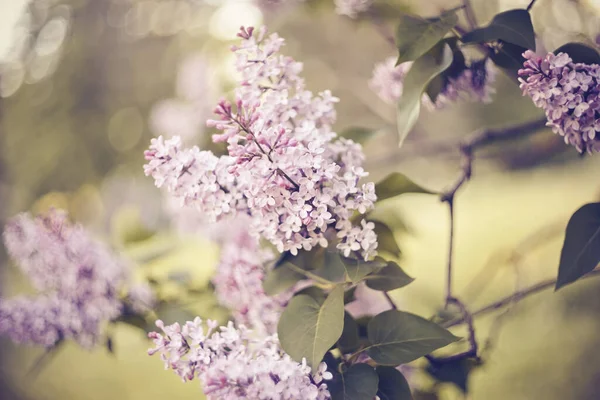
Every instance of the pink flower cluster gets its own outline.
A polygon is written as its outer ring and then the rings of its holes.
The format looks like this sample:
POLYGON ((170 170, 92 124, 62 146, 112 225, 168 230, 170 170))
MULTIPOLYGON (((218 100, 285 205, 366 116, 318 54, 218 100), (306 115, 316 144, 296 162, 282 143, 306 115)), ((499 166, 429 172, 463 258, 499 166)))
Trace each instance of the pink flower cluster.
POLYGON ((242 326, 236 329, 231 321, 226 327, 217 328, 217 322, 208 320, 206 331, 200 317, 188 322, 181 326, 177 323, 166 327, 160 320, 155 323, 164 333, 150 332, 149 337, 154 340, 155 347, 149 350, 150 356, 158 352, 167 369, 172 369, 185 381, 198 377, 202 383, 204 392, 208 399, 261 399, 284 400, 300 399, 307 400, 328 400, 330 396, 324 380, 332 378, 332 374, 326 371, 326 365, 322 363, 314 375, 305 362, 297 363, 281 350, 276 336, 254 339, 251 332, 242 326))
MULTIPOLYGON (((3 236, 8 253, 28 277, 35 288, 42 293, 36 296, 20 296, 0 301, 0 334, 6 334, 17 343, 32 343, 50 347, 61 340, 72 339, 88 349, 97 343, 104 323, 119 316, 122 311, 122 303, 118 295, 127 278, 127 269, 125 263, 114 255, 109 248, 92 238, 82 226, 69 224, 65 213, 55 210, 44 217, 33 218, 27 214, 20 214, 7 223, 3 236)), ((132 298, 132 306, 139 308, 135 294, 132 298)), ((151 304, 153 297, 151 293, 144 297, 151 304)))
POLYGON ((273 254, 269 251, 260 248, 258 241, 242 228, 236 232, 229 232, 229 240, 224 241, 221 251, 221 255, 216 274, 212 279, 217 297, 220 303, 230 309, 237 324, 249 327, 256 333, 264 336, 276 333, 278 323, 281 313, 293 294, 294 288, 273 297, 266 295, 263 288, 263 282, 265 275, 265 265, 273 259, 273 254))
POLYGON ((573 62, 567 53, 560 53, 556 55, 549 53, 543 58, 528 50, 523 55, 526 59, 523 69, 519 70, 520 87, 524 95, 528 95, 536 106, 544 110, 548 121, 547 125, 552 127, 553 131, 564 137, 565 142, 573 146, 580 152, 587 151, 591 153, 600 151, 600 142, 596 134, 600 131, 600 65, 594 64, 590 65, 573 62))
MULTIPOLYGON (((422 100, 422 104, 431 110, 440 109, 459 101, 490 103, 495 90, 493 86, 496 71, 489 60, 473 62, 456 77, 447 78, 435 102, 432 102, 428 95, 424 94, 422 100)), ((369 83, 370 88, 384 101, 389 104, 395 104, 400 98, 403 92, 404 80, 413 63, 406 62, 396 66, 396 58, 391 57, 376 65, 373 71, 373 76, 369 83)))
POLYGON ((299 249, 309 250, 318 245, 327 247, 329 238, 337 236, 337 246, 347 256, 353 251, 360 252, 366 260, 376 254, 377 240, 372 226, 364 221, 356 227, 350 220, 355 211, 363 214, 373 208, 376 197, 373 183, 358 183, 367 174, 362 167, 364 156, 360 145, 337 136, 331 129, 336 117, 334 105, 338 100, 328 90, 316 96, 305 88, 304 80, 299 76, 303 65, 278 53, 284 41, 275 34, 267 36, 265 28, 256 34, 252 28, 242 29, 239 36, 243 38, 242 45, 233 48, 242 80, 235 92, 236 98, 235 107, 222 100, 214 112, 221 118, 207 123, 223 132, 212 137, 215 142, 227 142, 228 155, 219 157, 197 148, 182 149, 179 139, 155 139, 146 153, 145 173, 153 177, 158 187, 164 186, 184 204, 193 206, 212 220, 241 213, 251 215, 251 233, 269 240, 281 252, 290 250, 295 255, 299 249))

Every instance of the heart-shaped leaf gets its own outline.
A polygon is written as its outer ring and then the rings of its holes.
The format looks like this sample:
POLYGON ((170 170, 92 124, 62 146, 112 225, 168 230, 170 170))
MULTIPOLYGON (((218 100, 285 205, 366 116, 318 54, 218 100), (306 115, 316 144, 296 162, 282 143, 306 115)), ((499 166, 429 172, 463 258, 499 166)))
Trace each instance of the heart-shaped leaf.
POLYGON ((414 281, 414 279, 408 275, 394 262, 388 262, 386 266, 378 271, 367 276, 366 280, 366 284, 369 288, 380 291, 389 291, 403 287, 414 281))
POLYGON ((556 290, 564 286, 577 280, 594 269, 600 261, 600 203, 589 203, 578 209, 571 217, 567 225, 565 237, 561 253, 556 290))
POLYGON ((304 357, 312 368, 318 366, 326 352, 336 343, 343 331, 344 311, 344 287, 338 286, 331 292, 322 304, 309 295, 299 295, 292 298, 283 312, 278 325, 278 335, 283 350, 300 363, 304 357))
POLYGON ((335 377, 335 379, 327 384, 329 390, 333 400, 372 400, 376 395, 378 388, 378 376, 374 368, 366 364, 353 364, 342 374, 335 377))
POLYGON ((442 14, 439 18, 427 19, 421 17, 409 15, 401 15, 396 33, 396 43, 399 53, 397 65, 407 61, 412 61, 418 59, 426 53, 440 41, 458 22, 458 18, 455 10, 442 14))
POLYGON ((484 43, 499 40, 536 51, 535 35, 529 12, 523 9, 515 9, 500 13, 495 16, 487 27, 476 29, 462 36, 461 40, 465 43, 484 43))
POLYGON ((420 113, 422 97, 424 92, 431 81, 451 65, 453 57, 452 51, 448 44, 443 42, 440 42, 415 61, 406 75, 403 85, 403 92, 398 102, 397 109, 397 127, 399 135, 399 146, 401 146, 409 132, 411 131, 418 119, 420 113))
POLYGON ((395 172, 387 176, 375 185, 375 189, 377 196, 377 201, 381 201, 404 194, 411 193, 434 194, 439 194, 417 184, 405 175, 401 173, 395 172))
POLYGON ((459 339, 447 330, 432 322, 413 314, 396 310, 390 310, 379 314, 370 321, 367 328, 370 345, 366 348, 368 355, 380 365, 395 366, 409 362, 426 355, 437 349, 447 346, 459 339))
POLYGON ((379 382, 377 395, 380 400, 411 400, 413 399, 409 384, 404 376, 396 368, 390 367, 380 366, 375 369, 379 378, 379 382))

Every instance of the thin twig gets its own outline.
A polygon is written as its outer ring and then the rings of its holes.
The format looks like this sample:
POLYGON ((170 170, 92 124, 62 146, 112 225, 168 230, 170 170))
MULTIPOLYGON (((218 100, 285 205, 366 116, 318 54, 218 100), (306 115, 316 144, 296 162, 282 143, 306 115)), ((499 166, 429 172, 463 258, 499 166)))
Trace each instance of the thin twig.
POLYGON ((465 12, 466 19, 471 29, 475 29, 477 26, 476 18, 470 0, 463 0, 463 4, 465 12))
POLYGON ((56 356, 57 352, 62 346, 62 342, 58 341, 53 347, 46 349, 44 353, 36 360, 25 376, 29 379, 35 379, 39 374, 45 365, 50 361, 56 356))
POLYGON ((393 308, 391 309, 397 310, 397 307, 390 295, 386 292, 384 291, 383 293, 391 307, 393 308))
POLYGON ((439 358, 429 355, 426 357, 431 364, 438 365, 448 363, 468 358, 478 358, 478 343, 477 343, 474 325, 472 318, 472 314, 468 311, 467 307, 457 298, 452 297, 448 299, 448 304, 452 304, 458 307, 465 322, 468 328, 468 337, 469 349, 463 352, 447 357, 439 358))
MULTIPOLYGON (((485 306, 471 313, 471 318, 491 313, 513 303, 521 300, 532 295, 555 286, 557 279, 553 279, 540 282, 530 287, 514 293, 502 299, 485 306)), ((447 328, 459 325, 467 322, 467 320, 463 317, 453 320, 443 324, 442 325, 447 328)), ((600 269, 595 269, 580 279, 585 279, 600 275, 600 269)))
POLYGON ((454 235, 454 227, 455 223, 454 214, 454 194, 452 197, 444 201, 448 202, 449 210, 450 228, 449 239, 449 248, 448 253, 447 274, 446 287, 445 308, 450 304, 452 298, 452 286, 453 264, 454 235))
POLYGON ((537 0, 531 0, 529 4, 526 9, 527 11, 531 11, 532 8, 536 1, 537 0))

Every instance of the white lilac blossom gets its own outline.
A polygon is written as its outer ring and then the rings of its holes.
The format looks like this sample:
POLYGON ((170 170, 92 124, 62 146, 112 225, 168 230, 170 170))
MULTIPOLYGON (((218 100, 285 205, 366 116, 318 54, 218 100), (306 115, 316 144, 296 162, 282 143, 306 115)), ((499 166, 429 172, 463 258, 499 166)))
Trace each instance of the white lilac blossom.
POLYGON ((18 343, 31 343, 51 347, 60 340, 71 339, 88 348, 97 343, 104 323, 119 316, 122 311, 122 303, 119 298, 119 291, 127 277, 126 265, 105 246, 91 237, 81 225, 70 225, 64 213, 54 210, 45 216, 34 218, 27 214, 20 214, 8 222, 4 231, 4 241, 9 255, 29 278, 34 287, 41 293, 37 296, 21 296, 0 301, 0 334, 5 334, 18 343))
POLYGON ((368 10, 372 4, 372 0, 335 0, 336 12, 341 15, 345 15, 352 18, 356 18, 359 14, 364 12, 368 10))
POLYGON ((153 177, 158 187, 164 186, 185 205, 192 205, 211 221, 242 213, 252 216, 251 233, 266 238, 281 252, 286 251, 296 254, 301 249, 309 250, 316 246, 328 246, 327 233, 335 233, 338 248, 347 256, 353 251, 360 252, 366 260, 376 255, 377 242, 372 225, 365 222, 355 226, 351 221, 354 212, 365 213, 373 208, 376 197, 373 183, 359 183, 367 174, 362 167, 364 156, 360 145, 337 136, 331 129, 336 117, 334 105, 338 100, 328 90, 316 95, 305 89, 304 79, 299 76, 303 65, 278 53, 284 42, 276 33, 267 37, 265 28, 255 34, 253 28, 242 29, 239 35, 243 40, 241 45, 233 47, 237 68, 243 78, 235 91, 235 107, 223 100, 214 111, 221 119, 207 122, 222 132, 213 136, 214 142, 226 142, 228 154, 220 157, 197 148, 183 149, 179 139, 154 139, 146 155, 145 173, 153 177))
POLYGON ((167 326, 160 320, 155 323, 164 333, 150 332, 149 337, 154 340, 155 347, 149 350, 150 356, 158 352, 167 369, 172 369, 185 381, 197 378, 201 381, 204 393, 208 400, 227 399, 260 399, 283 400, 301 399, 306 400, 328 400, 330 396, 324 381, 332 378, 332 374, 327 371, 325 363, 321 363, 313 375, 310 368, 305 362, 297 363, 281 350, 277 336, 269 336, 258 339, 242 325, 236 329, 231 321, 227 326, 218 328, 216 322, 208 320, 205 327, 199 317, 193 321, 188 321, 182 327, 177 323, 167 326))
POLYGON ((272 297, 264 293, 263 282, 265 275, 265 265, 275 257, 270 250, 261 248, 257 239, 243 229, 229 231, 228 240, 223 242, 220 259, 216 273, 212 280, 217 298, 221 304, 230 309, 237 324, 249 327, 256 333, 263 336, 274 334, 277 330, 277 325, 282 311, 294 293, 294 288, 272 297))
MULTIPOLYGON (((444 82, 441 91, 433 103, 425 93, 422 100, 423 105, 431 110, 441 109, 450 104, 461 101, 488 103, 492 101, 492 95, 496 91, 493 87, 496 72, 491 62, 487 60, 474 61, 456 77, 447 77, 444 82)), ((404 79, 412 66, 412 62, 406 62, 396 66, 396 58, 391 57, 376 65, 373 71, 373 76, 369 83, 369 87, 384 101, 389 104, 395 104, 402 96, 404 79)))
POLYGON ((551 127, 554 132, 564 137, 565 143, 572 145, 580 152, 586 151, 591 153, 600 151, 600 142, 597 137, 597 132, 600 132, 600 100, 599 96, 600 66, 595 64, 574 63, 567 53, 560 53, 556 55, 549 53, 542 58, 531 51, 526 51, 523 55, 526 59, 523 69, 519 70, 520 87, 524 95, 528 95, 536 106, 543 109, 548 120, 547 125, 551 127))

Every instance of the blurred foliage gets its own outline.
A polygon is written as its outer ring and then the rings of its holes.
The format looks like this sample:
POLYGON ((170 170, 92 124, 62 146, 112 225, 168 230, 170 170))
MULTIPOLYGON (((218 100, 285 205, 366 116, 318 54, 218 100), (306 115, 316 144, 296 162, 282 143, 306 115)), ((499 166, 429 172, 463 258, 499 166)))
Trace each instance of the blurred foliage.
MULTIPOLYGON (((199 52, 210 61, 219 93, 232 90, 231 60, 227 51, 232 32, 241 24, 261 22, 250 5, 232 2, 223 16, 224 4, 178 1, 50 0, 47 14, 32 25, 31 38, 39 37, 46 23, 68 11, 69 26, 55 62, 41 80, 33 79, 29 68, 18 91, 0 100, 0 221, 22 210, 42 211, 51 206, 64 208, 135 263, 136 279, 154 281, 162 301, 177 301, 177 306, 160 307, 156 313, 168 323, 198 315, 224 320, 228 317, 207 289, 219 249, 196 236, 182 237, 168 230, 159 192, 142 176, 143 152, 153 135, 147 122, 156 101, 173 96, 177 67, 187 54, 199 52)), ((331 0, 310 0, 301 8, 264 15, 264 21, 288 41, 284 52, 304 62, 309 89, 331 89, 340 99, 337 128, 363 127, 365 132, 378 132, 364 142, 371 177, 376 180, 399 170, 414 178, 418 185, 440 191, 458 173, 456 141, 479 127, 518 123, 540 116, 529 100, 521 97, 517 86, 507 76, 498 77, 497 101, 490 105, 464 105, 432 115, 424 112, 402 149, 397 148, 394 109, 382 103, 366 86, 374 64, 395 53, 367 20, 353 21, 334 15, 331 0)), ((542 248, 528 251, 517 267, 494 256, 499 248, 512 248, 534 230, 558 218, 566 224, 569 215, 583 203, 598 198, 597 161, 591 158, 580 159, 561 139, 544 129, 528 137, 494 146, 478 154, 475 179, 457 199, 457 291, 467 287, 483 266, 489 270, 489 285, 468 305, 475 308, 525 285, 556 274, 560 241, 549 238, 542 248)), ((474 369, 469 379, 470 399, 598 399, 598 323, 599 280, 591 280, 566 288, 555 296, 548 292, 523 302, 505 319, 487 364, 474 369)), ((201 399, 197 381, 183 385, 177 377, 164 371, 160 362, 145 355, 149 345, 141 328, 150 329, 151 321, 131 321, 111 327, 114 354, 101 350, 91 353, 67 344, 33 382, 24 377, 41 351, 0 341, 0 399, 201 399)), ((434 314, 441 302, 447 238, 447 213, 435 197, 407 195, 391 199, 372 217, 391 226, 403 252, 402 268, 416 281, 395 297, 402 309, 422 315, 434 314)), ((576 39, 595 46, 599 18, 591 0, 543 0, 533 12, 533 23, 542 45, 549 50, 576 39)), ((461 399, 467 383, 460 369, 446 370, 431 370, 415 378, 424 388, 416 399, 461 399), (448 383, 435 386, 432 375, 448 383)), ((403 10, 430 17, 455 6, 456 1, 376 1, 378 16, 391 24, 403 10)), ((485 24, 499 11, 526 5, 526 0, 472 0, 479 24, 485 24)), ((13 268, 2 268, 2 294, 8 296, 23 290, 23 284, 13 268)), ((484 339, 493 322, 483 318, 476 333, 484 339)), ((209 132, 199 134, 195 141, 207 147, 209 132)))

